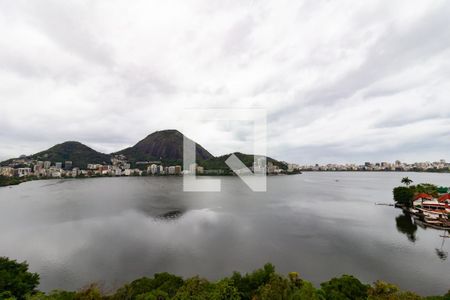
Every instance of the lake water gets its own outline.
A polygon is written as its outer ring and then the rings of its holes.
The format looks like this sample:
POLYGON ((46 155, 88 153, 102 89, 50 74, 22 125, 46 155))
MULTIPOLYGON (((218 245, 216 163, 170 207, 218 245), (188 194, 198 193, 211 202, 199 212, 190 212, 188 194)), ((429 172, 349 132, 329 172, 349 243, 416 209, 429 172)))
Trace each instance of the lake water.
POLYGON ((450 258, 445 257, 450 249, 450 240, 439 237, 445 232, 415 225, 401 210, 386 206, 376 206, 375 202, 392 203, 392 188, 398 185, 402 176, 408 176, 417 183, 424 182, 450 186, 450 174, 410 173, 320 173, 311 172, 293 176, 276 176, 268 178, 268 192, 254 193, 237 177, 222 177, 222 193, 188 193, 182 191, 182 178, 166 177, 105 178, 65 180, 50 180, 30 182, 17 186, 0 188, 0 255, 29 262, 31 270, 41 275, 41 290, 48 291, 56 288, 67 289, 78 289, 91 282, 101 282, 108 290, 145 275, 166 271, 185 276, 200 275, 212 280, 231 274, 233 270, 247 272, 263 266, 267 262, 272 262, 280 273, 298 271, 302 277, 316 284, 345 273, 354 275, 369 284, 379 278, 424 295, 445 293, 450 287, 450 258))

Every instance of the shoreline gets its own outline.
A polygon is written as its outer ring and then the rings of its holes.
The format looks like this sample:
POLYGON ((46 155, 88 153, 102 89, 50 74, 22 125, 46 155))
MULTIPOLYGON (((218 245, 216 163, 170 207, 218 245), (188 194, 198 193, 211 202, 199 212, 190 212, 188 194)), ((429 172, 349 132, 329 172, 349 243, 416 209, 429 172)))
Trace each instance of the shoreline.
MULTIPOLYGON (((93 176, 61 177, 34 177, 32 176, 25 179, 14 177, 5 177, 9 180, 13 182, 9 183, 4 183, 0 182, 0 188, 5 187, 9 187, 19 185, 23 183, 32 181, 49 180, 53 179, 57 180, 68 179, 83 179, 106 178, 118 178, 141 177, 182 177, 185 175, 181 174, 179 175, 138 175, 124 176, 126 175, 118 176, 107 175, 101 176, 93 176)), ((364 171, 360 170, 303 170, 300 172, 281 174, 267 174, 266 177, 281 176, 285 176, 300 175, 304 173, 369 173, 418 173, 441 174, 450 174, 450 171, 441 172, 427 171, 404 171, 368 170, 364 171)), ((195 176, 202 177, 225 177, 238 176, 234 174, 198 174, 195 176)))
POLYGON ((417 170, 400 170, 402 171, 394 170, 301 170, 302 173, 307 172, 350 172, 365 173, 369 172, 380 173, 386 172, 384 173, 423 173, 442 174, 450 174, 450 170, 434 171, 429 171, 425 170, 421 171, 417 170))
MULTIPOLYGON (((144 176, 140 175, 124 176, 126 175, 118 176, 112 176, 108 175, 104 176, 87 176, 81 177, 83 176, 71 177, 50 177, 36 178, 36 177, 24 179, 14 177, 11 179, 18 179, 11 182, 6 184, 0 182, 0 189, 3 188, 15 186, 19 185, 23 183, 34 181, 55 180, 68 180, 72 179, 81 180, 85 179, 108 178, 129 178, 140 177, 144 178, 151 177, 182 177, 185 175, 146 175, 144 176)), ((202 177, 237 177, 237 175, 231 174, 198 174, 195 176, 202 177)), ((266 177, 281 176, 285 176, 299 175, 302 173, 293 173, 291 174, 267 174, 266 177)))
POLYGON ((399 208, 406 214, 411 215, 414 219, 414 220, 418 221, 418 224, 423 226, 439 230, 446 230, 444 231, 450 230, 450 226, 440 226, 433 224, 430 223, 425 220, 422 220, 419 215, 410 211, 407 207, 401 206, 395 206, 394 204, 395 208, 399 208))

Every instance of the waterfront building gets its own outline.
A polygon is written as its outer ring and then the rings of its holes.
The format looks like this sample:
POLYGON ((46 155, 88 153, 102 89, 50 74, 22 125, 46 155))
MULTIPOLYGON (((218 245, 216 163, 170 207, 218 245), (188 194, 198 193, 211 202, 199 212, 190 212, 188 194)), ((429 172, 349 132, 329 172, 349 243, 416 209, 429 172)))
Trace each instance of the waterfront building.
POLYGON ((268 165, 267 170, 268 174, 274 174, 278 172, 278 167, 271 162, 269 162, 268 165))
POLYGON ((64 169, 67 170, 72 170, 72 161, 65 161, 64 165, 64 169))
POLYGON ((88 164, 87 167, 88 170, 96 170, 102 168, 102 165, 100 164, 88 164))
POLYGON ((168 174, 171 175, 175 175, 175 166, 169 166, 168 169, 168 174))
POLYGON ((151 164, 149 168, 147 168, 151 171, 147 173, 152 173, 150 174, 154 175, 158 174, 159 169, 157 165, 155 164, 151 164))
POLYGON ((62 173, 59 171, 52 171, 51 173, 51 177, 57 178, 61 178, 62 177, 62 173))
POLYGON ((73 168, 71 172, 72 173, 72 177, 77 177, 80 173, 80 172, 79 168, 73 168))
POLYGON ((20 168, 14 169, 15 173, 16 176, 18 177, 22 177, 31 175, 32 171, 31 168, 27 167, 28 168, 20 168))
POLYGON ((35 165, 34 165, 33 169, 33 173, 38 174, 43 168, 43 166, 35 165))
POLYGON ((197 166, 196 170, 197 174, 203 174, 204 172, 204 167, 201 166, 197 166))
MULTIPOLYGON (((287 171, 289 172, 293 172, 299 169, 299 165, 297 164, 288 164, 287 163, 288 167, 287 171)), ((339 166, 336 166, 336 168, 339 168, 339 166)))
POLYGON ((3 176, 10 177, 14 176, 14 169, 11 167, 0 167, 0 175, 3 176))
POLYGON ((175 173, 176 175, 180 175, 182 170, 181 166, 180 165, 176 165, 175 168, 175 173))
POLYGON ((197 164, 195 163, 191 164, 189 166, 189 173, 191 174, 195 174, 196 172, 197 164))
POLYGON ((441 203, 445 203, 450 204, 450 194, 446 193, 448 194, 444 194, 439 197, 438 200, 441 203))

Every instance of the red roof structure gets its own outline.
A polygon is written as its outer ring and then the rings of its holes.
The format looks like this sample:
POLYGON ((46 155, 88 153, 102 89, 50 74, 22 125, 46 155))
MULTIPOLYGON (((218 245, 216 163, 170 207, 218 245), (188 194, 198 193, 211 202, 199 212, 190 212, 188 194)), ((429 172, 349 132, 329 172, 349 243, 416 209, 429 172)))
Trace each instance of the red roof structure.
POLYGON ((422 193, 418 194, 415 198, 415 200, 420 199, 427 199, 432 200, 433 198, 433 197, 425 193, 422 193))
POLYGON ((445 194, 439 197, 438 200, 440 202, 445 202, 446 200, 450 200, 450 194, 446 193, 448 194, 445 194))

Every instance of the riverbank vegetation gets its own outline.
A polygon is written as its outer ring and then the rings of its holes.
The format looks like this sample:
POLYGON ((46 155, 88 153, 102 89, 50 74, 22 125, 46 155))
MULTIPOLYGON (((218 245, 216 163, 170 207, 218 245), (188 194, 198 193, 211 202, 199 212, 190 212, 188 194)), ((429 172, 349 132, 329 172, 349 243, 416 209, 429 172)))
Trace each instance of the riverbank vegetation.
POLYGON ((21 177, 23 178, 15 177, 8 177, 0 175, 0 187, 5 186, 13 185, 17 185, 23 182, 31 180, 34 180, 34 178, 27 178, 21 177))
POLYGON ((229 277, 212 282, 197 276, 187 279, 168 273, 158 273, 151 277, 143 277, 126 284, 114 291, 105 291, 98 285, 92 284, 79 291, 66 291, 58 290, 48 293, 44 293, 36 289, 39 284, 39 274, 28 272, 28 266, 26 262, 21 263, 4 257, 0 257, 0 299, 17 300, 102 300, 119 300, 123 299, 138 300, 183 300, 187 299, 198 300, 208 299, 215 300, 223 299, 236 300, 341 300, 349 299, 390 300, 413 300, 417 299, 440 300, 450 300, 450 290, 444 296, 436 296, 422 297, 412 292, 402 291, 395 285, 381 281, 377 281, 371 285, 363 283, 352 275, 346 275, 321 283, 319 288, 314 287, 311 283, 305 280, 296 272, 292 272, 285 276, 277 273, 273 265, 267 264, 262 268, 246 274, 235 272, 229 277))
POLYGON ((411 207, 415 196, 422 193, 429 195, 433 197, 438 197, 440 193, 447 192, 447 189, 443 187, 439 187, 433 184, 425 183, 414 185, 410 185, 414 182, 406 176, 401 181, 405 186, 399 186, 393 189, 394 201, 398 204, 402 206, 411 207))

